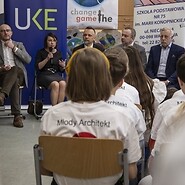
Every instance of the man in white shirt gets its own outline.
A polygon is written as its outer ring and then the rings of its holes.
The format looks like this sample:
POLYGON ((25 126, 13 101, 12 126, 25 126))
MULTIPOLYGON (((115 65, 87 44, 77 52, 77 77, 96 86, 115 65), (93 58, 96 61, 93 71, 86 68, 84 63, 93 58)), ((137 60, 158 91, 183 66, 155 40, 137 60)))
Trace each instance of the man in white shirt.
POLYGON ((145 69, 147 61, 147 57, 146 55, 145 48, 142 46, 138 44, 134 41, 136 36, 136 30, 134 28, 128 27, 124 27, 126 28, 123 28, 122 32, 122 36, 121 40, 122 44, 120 44, 114 47, 121 47, 123 49, 128 46, 132 46, 136 48, 138 51, 141 57, 142 65, 143 63, 143 68, 145 69))
POLYGON ((2 24, 1 26, 0 24, 0 84, 1 88, 0 97, 0 104, 3 105, 4 103, 5 98, 10 97, 11 103, 11 114, 15 115, 14 116, 14 119, 13 124, 15 127, 22 128, 23 126, 21 114, 20 109, 19 90, 19 86, 22 85, 28 85, 27 74, 24 64, 27 64, 31 62, 31 57, 27 52, 23 44, 24 43, 13 41, 11 38, 13 33, 10 26, 6 24, 2 24))
POLYGON ((178 89, 179 89, 179 86, 177 80, 176 69, 176 65, 177 61, 180 57, 185 51, 185 49, 182 47, 173 43, 173 31, 169 28, 164 27, 160 31, 160 41, 161 43, 157 45, 151 47, 146 68, 146 74, 153 79, 157 78, 158 79, 166 84, 167 87, 174 87, 178 89))
POLYGON ((95 42, 96 36, 96 32, 94 28, 90 26, 89 26, 85 28, 83 34, 83 44, 80 45, 75 47, 73 50, 73 53, 79 49, 86 48, 88 47, 95 48, 103 52, 105 49, 103 45, 101 43, 95 42))

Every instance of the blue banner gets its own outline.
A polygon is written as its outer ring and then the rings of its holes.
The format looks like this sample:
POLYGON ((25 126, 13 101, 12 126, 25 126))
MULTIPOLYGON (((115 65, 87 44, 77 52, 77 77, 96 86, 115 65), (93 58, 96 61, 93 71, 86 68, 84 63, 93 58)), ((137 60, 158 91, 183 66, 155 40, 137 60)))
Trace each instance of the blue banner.
MULTIPOLYGON (((36 53, 39 49, 44 47, 44 37, 48 32, 52 32, 56 34, 58 39, 58 48, 62 51, 63 59, 67 58, 66 57, 66 49, 67 43, 66 45, 67 29, 67 0, 35 0, 37 1, 31 0, 7 0, 4 2, 5 8, 4 7, 5 17, 5 23, 9 24, 13 30, 13 34, 12 38, 13 40, 23 42, 28 52, 32 57, 31 63, 26 66, 27 72, 28 72, 29 88, 24 88, 22 100, 22 104, 27 104, 32 88, 32 86, 34 79, 34 63, 36 53)), ((50 98, 45 96, 44 100, 48 100, 44 103, 50 104, 50 98)))

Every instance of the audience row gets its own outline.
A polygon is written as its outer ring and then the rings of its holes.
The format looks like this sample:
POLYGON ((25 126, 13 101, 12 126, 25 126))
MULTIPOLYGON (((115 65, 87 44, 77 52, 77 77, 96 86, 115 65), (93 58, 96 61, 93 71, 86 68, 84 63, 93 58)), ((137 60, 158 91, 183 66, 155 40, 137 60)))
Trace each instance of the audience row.
MULTIPOLYGON (((51 90, 50 96, 52 107, 48 109, 41 119, 41 134, 74 137, 87 137, 119 139, 123 141, 124 147, 128 149, 129 172, 130 184, 134 185, 138 184, 138 172, 137 163, 141 157, 141 151, 140 142, 144 141, 146 146, 151 149, 150 166, 154 163, 152 159, 156 153, 160 151, 162 144, 175 142, 183 128, 184 118, 184 109, 185 91, 184 87, 185 81, 184 73, 185 67, 185 52, 184 48, 173 43, 173 31, 167 27, 160 30, 160 45, 152 46, 147 60, 145 49, 134 41, 136 34, 135 29, 127 27, 122 30, 122 44, 106 50, 100 43, 95 43, 96 31, 91 27, 86 27, 83 34, 84 43, 74 48, 73 53, 68 62, 62 60, 62 55, 60 51, 57 47, 57 37, 52 33, 48 33, 44 39, 44 47, 37 52, 35 59, 35 67, 37 79, 37 84, 51 90), (166 100, 172 88, 177 91, 170 100, 166 100), (61 74, 66 71, 67 77, 66 79, 61 74), (67 101, 63 102, 66 97, 67 101)), ((1 88, 0 97, 0 104, 3 105, 5 98, 10 97, 11 101, 11 112, 14 116, 13 126, 20 128, 24 126, 21 118, 19 95, 19 86, 23 85, 27 86, 27 76, 24 64, 28 64, 31 60, 31 56, 27 52, 22 42, 13 41, 11 38, 13 33, 10 26, 3 23, 0 27, 0 50, 2 51, 0 59, 0 84, 1 88)), ((58 174, 54 174, 54 179, 52 184, 82 184, 82 180, 85 184, 115 184, 122 183, 122 174, 117 174, 112 177, 106 177, 101 179, 79 180, 62 176, 58 174)), ((140 185, 148 184, 152 184, 152 176, 148 176, 141 180, 140 185)))

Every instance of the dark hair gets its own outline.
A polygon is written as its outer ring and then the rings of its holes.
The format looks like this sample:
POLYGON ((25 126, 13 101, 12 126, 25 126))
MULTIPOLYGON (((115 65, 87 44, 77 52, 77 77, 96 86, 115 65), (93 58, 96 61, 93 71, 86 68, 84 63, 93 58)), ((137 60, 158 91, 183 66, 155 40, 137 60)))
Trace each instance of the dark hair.
POLYGON ((85 101, 94 102, 102 100, 107 100, 110 96, 112 88, 111 78, 109 70, 109 62, 105 55, 100 51, 98 49, 92 48, 84 48, 78 50, 73 54, 68 63, 66 69, 66 71, 68 75, 68 81, 66 87, 66 94, 69 100, 76 102, 83 101, 85 101))
POLYGON ((177 75, 185 84, 185 54, 183 54, 178 60, 176 69, 177 73, 177 75))
MULTIPOLYGON (((50 33, 47 34, 44 39, 44 48, 47 48, 47 41, 48 37, 51 37, 57 41, 57 38, 55 34, 50 32, 50 33)), ((56 44, 56 49, 57 47, 57 42, 56 44)))
POLYGON ((131 38, 134 40, 136 36, 136 30, 134 28, 130 27, 124 27, 123 30, 129 29, 130 31, 131 29, 131 38))
POLYGON ((94 28, 90 26, 88 26, 84 29, 88 29, 93 30, 96 35, 96 32, 94 28))
POLYGON ((125 48, 125 50, 128 56, 129 60, 129 71, 127 75, 125 76, 124 81, 133 86, 138 90, 140 99, 140 104, 141 102, 142 107, 145 111, 145 116, 147 120, 151 119, 151 123, 152 123, 154 116, 154 96, 152 92, 153 87, 154 83, 152 79, 145 74, 142 64, 140 55, 137 49, 132 46, 129 46, 125 48))
POLYGON ((123 49, 119 47, 114 47, 109 49, 108 48, 105 52, 105 56, 106 55, 110 63, 110 71, 112 79, 112 80, 114 87, 124 78, 127 73, 128 69, 128 59, 127 55, 123 49))

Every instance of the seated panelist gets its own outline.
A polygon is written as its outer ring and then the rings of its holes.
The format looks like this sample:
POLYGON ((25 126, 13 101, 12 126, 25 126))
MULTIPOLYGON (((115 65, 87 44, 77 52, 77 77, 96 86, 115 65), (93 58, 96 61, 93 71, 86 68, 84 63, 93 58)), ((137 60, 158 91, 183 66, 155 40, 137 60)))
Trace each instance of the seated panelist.
POLYGON ((53 33, 49 33, 45 36, 44 43, 44 48, 41 49, 37 52, 35 60, 36 62, 35 64, 37 72, 37 84, 51 90, 50 96, 51 102, 52 105, 56 105, 56 104, 61 102, 64 101, 65 95, 65 91, 66 83, 64 79, 61 74, 61 72, 64 72, 65 66, 65 61, 62 60, 62 53, 57 48, 57 37, 53 33))
POLYGON ((13 125, 19 128, 23 127, 23 125, 21 113, 21 107, 19 97, 20 99, 19 92, 19 86, 24 85, 28 86, 27 73, 27 72, 24 65, 30 63, 31 61, 31 57, 27 52, 24 46, 21 42, 14 41, 11 39, 13 32, 10 26, 6 24, 2 24, 1 26, 0 24, 0 88, 1 86, 0 93, 0 105, 3 105, 6 98, 9 97, 11 101, 11 114, 14 115, 13 125))

